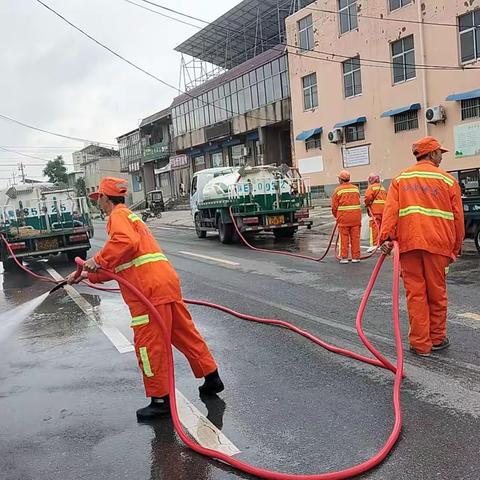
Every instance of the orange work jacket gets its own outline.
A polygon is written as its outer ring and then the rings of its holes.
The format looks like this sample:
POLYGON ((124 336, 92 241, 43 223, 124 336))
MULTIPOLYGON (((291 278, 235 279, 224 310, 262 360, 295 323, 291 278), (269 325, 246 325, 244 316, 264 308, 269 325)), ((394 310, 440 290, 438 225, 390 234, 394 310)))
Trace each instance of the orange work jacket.
POLYGON ((424 250, 434 254, 438 254, 451 257, 457 256, 460 251, 465 234, 463 209, 460 186, 453 176, 442 170, 429 161, 419 161, 417 164, 405 170, 393 180, 389 189, 384 212, 380 237, 381 242, 388 240, 398 240, 401 254, 412 250, 424 250))
POLYGON ((387 196, 387 192, 381 183, 374 183, 369 186, 365 194, 364 202, 370 215, 377 216, 382 216, 383 214, 387 196))
POLYGON ((361 225, 361 211, 360 192, 358 187, 351 183, 343 183, 336 188, 332 197, 332 212, 337 221, 338 225, 341 227, 354 226, 361 225))
MULTIPOLYGON (((102 249, 94 257, 95 262, 105 269, 115 272, 136 287, 155 305, 181 301, 182 297, 179 278, 176 272, 160 248, 157 242, 144 222, 124 205, 116 205, 110 215, 107 224, 107 230, 109 238, 102 249)), ((138 300, 127 288, 120 285, 121 292, 133 315, 138 315, 139 310, 144 312, 145 308, 138 300)), ((97 273, 89 274, 88 279, 94 283, 99 283, 108 279, 100 269, 97 273)))

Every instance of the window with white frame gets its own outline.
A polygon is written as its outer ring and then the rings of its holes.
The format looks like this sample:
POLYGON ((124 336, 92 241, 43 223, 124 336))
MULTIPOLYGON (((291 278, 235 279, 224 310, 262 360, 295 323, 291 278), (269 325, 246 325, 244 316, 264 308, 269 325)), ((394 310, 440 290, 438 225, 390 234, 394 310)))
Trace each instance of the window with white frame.
POLYGON ((419 128, 418 119, 418 110, 413 110, 398 114, 393 116, 394 124, 394 129, 395 133, 417 129, 419 128))
POLYGON ((299 46, 301 51, 309 51, 314 49, 314 43, 313 20, 312 16, 311 14, 298 21, 299 46))
POLYGON ((345 127, 345 142, 348 143, 364 140, 365 138, 365 133, 364 124, 362 123, 355 123, 357 124, 350 125, 345 127))
POLYGON ((459 27, 461 63, 464 63, 472 61, 480 58, 480 8, 467 14, 458 17, 459 27))
POLYGON ((314 135, 305 141, 305 147, 308 152, 308 150, 317 149, 321 149, 321 135, 320 133, 314 135))
POLYGON ((302 78, 303 93, 304 101, 304 110, 310 110, 318 106, 318 99, 317 80, 316 73, 312 73, 302 78))
POLYGON ((407 5, 412 3, 412 0, 389 0, 389 10, 392 11, 399 9, 407 5))
POLYGON ((339 10, 340 27, 340 31, 342 34, 358 28, 357 9, 357 0, 338 0, 339 10))
POLYGON ((358 56, 345 61, 342 65, 343 69, 344 87, 344 94, 346 98, 356 96, 362 93, 361 71, 360 62, 360 58, 358 56))
POLYGON ((474 99, 462 100, 461 103, 461 108, 462 120, 470 119, 475 118, 480 118, 480 98, 472 98, 474 99))
POLYGON ((404 82, 408 80, 416 77, 415 59, 414 40, 413 34, 400 40, 396 41, 391 44, 393 67, 393 79, 395 84, 404 82))

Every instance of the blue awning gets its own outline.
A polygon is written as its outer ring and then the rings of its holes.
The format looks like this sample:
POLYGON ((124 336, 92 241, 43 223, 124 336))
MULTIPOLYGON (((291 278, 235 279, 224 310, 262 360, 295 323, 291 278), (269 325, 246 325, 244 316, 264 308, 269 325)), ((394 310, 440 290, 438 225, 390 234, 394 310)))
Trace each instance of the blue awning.
POLYGON ((416 103, 408 106, 390 110, 382 113, 381 116, 383 118, 388 117, 392 117, 399 114, 404 113, 408 111, 414 111, 419 110, 421 109, 421 105, 420 103, 416 103))
POLYGON ((222 150, 222 148, 220 145, 216 144, 212 144, 205 147, 204 150, 206 152, 210 152, 208 153, 214 152, 220 150, 222 150))
POLYGON ((361 123, 366 123, 367 120, 365 116, 363 116, 354 119, 342 122, 340 122, 334 125, 334 128, 340 128, 356 124, 361 123))
POLYGON ((450 95, 445 99, 448 101, 459 101, 472 99, 480 97, 480 89, 476 89, 468 92, 460 93, 450 95))
POLYGON ((233 146, 238 145, 241 143, 240 139, 236 138, 238 139, 231 139, 222 143, 222 147, 229 147, 233 146))
POLYGON ((296 140, 299 141, 303 141, 307 140, 312 137, 312 136, 321 134, 323 132, 323 128, 319 126, 319 128, 312 129, 310 130, 304 131, 297 135, 296 140))
POLYGON ((247 134, 247 141, 254 141, 259 140, 259 137, 258 130, 255 130, 255 131, 248 133, 247 134))

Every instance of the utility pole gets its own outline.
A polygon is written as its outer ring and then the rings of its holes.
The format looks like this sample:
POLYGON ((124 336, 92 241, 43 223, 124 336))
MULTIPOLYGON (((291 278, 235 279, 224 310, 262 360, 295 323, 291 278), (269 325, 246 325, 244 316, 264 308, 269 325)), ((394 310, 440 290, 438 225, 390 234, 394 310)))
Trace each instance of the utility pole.
POLYGON ((21 173, 22 183, 25 184, 25 177, 24 164, 22 163, 21 162, 18 166, 18 168, 21 173))

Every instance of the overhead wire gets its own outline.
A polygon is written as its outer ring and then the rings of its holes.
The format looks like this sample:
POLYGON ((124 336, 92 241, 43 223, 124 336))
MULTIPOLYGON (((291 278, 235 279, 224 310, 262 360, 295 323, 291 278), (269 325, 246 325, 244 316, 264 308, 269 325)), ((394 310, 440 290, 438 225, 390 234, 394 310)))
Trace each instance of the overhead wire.
POLYGON ((34 130, 38 131, 59 137, 92 144, 115 146, 115 144, 108 143, 85 139, 78 137, 70 136, 63 134, 43 129, 26 123, 3 114, 0 114, 0 118, 25 127, 34 130))
MULTIPOLYGON (((403 65, 420 69, 443 70, 456 70, 460 71, 467 70, 478 69, 479 67, 452 65, 435 65, 412 63, 404 62, 403 65)), ((162 9, 166 9, 175 13, 197 21, 216 29, 220 29, 230 34, 231 30, 228 28, 221 25, 217 25, 200 18, 191 16, 180 11, 169 8, 149 0, 139 0, 162 9)), ((367 67, 374 67, 374 65, 365 64, 361 62, 367 62, 385 64, 390 66, 399 65, 390 60, 385 60, 365 58, 359 58, 360 64, 361 64, 367 67)), ((346 59, 352 59, 352 55, 344 55, 333 52, 329 52, 313 49, 309 52, 321 53, 320 54, 334 57, 338 57, 346 59)), ((281 44, 292 48, 298 49, 300 46, 286 43, 281 44)), ((309 58, 317 59, 321 61, 333 61, 329 59, 309 56, 309 58)), ((289 51, 289 53, 298 56, 305 56, 304 53, 289 51)), ((340 12, 324 10, 318 10, 340 15, 340 12)), ((262 43, 270 41, 261 37, 257 37, 262 43)), ((380 20, 382 20, 381 17, 368 17, 380 20)), ((274 44, 270 44, 270 48, 278 45, 278 43, 274 44)), ((307 5, 304 9, 310 9, 307 5)), ((132 3, 130 0, 123 0, 132 3)), ((446 26, 448 24, 440 24, 446 26)), ((398 21, 402 20, 394 19, 398 21)))
MULTIPOLYGON (((185 95, 192 99, 196 99, 206 106, 213 106, 218 109, 234 115, 240 115, 240 113, 225 108, 218 105, 218 106, 194 96, 187 92, 185 92, 180 89, 148 71, 133 62, 98 40, 70 21, 61 14, 41 0, 34 0, 40 4, 63 21, 101 47, 139 71, 162 84, 176 91, 180 95, 185 95)), ((271 119, 259 117, 246 113, 244 114, 250 118, 268 122, 272 121, 271 119)))

